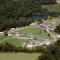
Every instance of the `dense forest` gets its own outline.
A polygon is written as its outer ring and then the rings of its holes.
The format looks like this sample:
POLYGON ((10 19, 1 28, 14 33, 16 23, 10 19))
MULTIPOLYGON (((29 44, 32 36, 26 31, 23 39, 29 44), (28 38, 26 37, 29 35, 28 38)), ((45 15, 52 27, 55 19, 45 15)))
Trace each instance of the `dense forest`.
POLYGON ((46 0, 48 1, 46 2, 43 0, 0 0, 0 31, 2 31, 8 29, 12 27, 22 26, 26 26, 27 25, 31 23, 32 22, 25 17, 32 15, 33 13, 46 14, 47 14, 48 11, 46 9, 42 9, 42 4, 48 4, 46 3, 50 4, 54 3, 53 4, 57 2, 54 0, 51 2, 47 2, 50 0, 46 0), (26 22, 20 23, 19 24, 20 20, 22 22, 22 19, 24 21, 23 19, 25 19, 25 21, 26 22), (24 23, 28 23, 28 24, 24 24, 24 23), (19 21, 19 22, 18 22, 18 21, 19 21))
POLYGON ((39 13, 41 9, 41 5, 40 0, 15 0, 17 1, 13 0, 0 0, 0 19, 13 19, 17 20, 20 16, 25 16, 32 13, 39 11, 39 13))
POLYGON ((47 4, 47 3, 48 2, 49 5, 50 4, 55 3, 57 1, 53 0, 52 1, 51 3, 49 0, 46 0, 46 2, 47 1, 46 3, 45 1, 45 0, 6 0, 0 0, 0 19, 17 19, 21 16, 24 16, 29 15, 33 13, 41 13, 42 9, 42 6, 40 5, 47 4))

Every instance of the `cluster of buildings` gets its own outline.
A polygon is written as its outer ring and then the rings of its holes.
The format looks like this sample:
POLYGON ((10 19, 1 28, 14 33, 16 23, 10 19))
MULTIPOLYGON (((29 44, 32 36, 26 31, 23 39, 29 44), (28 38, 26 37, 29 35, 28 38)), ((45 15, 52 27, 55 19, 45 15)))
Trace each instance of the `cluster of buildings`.
POLYGON ((43 29, 48 29, 53 31, 56 27, 54 24, 46 24, 42 23, 42 24, 33 23, 29 25, 31 26, 43 29))
POLYGON ((28 40, 24 42, 24 46, 27 48, 32 48, 37 46, 45 48, 51 44, 52 44, 52 40, 44 40, 46 41, 40 40, 28 40))
MULTIPOLYGON (((18 38, 22 37, 23 37, 23 38, 25 42, 24 41, 23 46, 25 46, 27 48, 32 48, 38 46, 44 47, 45 48, 51 44, 52 40, 46 39, 44 39, 39 36, 32 33, 28 34, 29 33, 22 33, 22 34, 18 32, 15 32, 15 37, 20 37, 18 38)), ((8 33, 8 36, 12 36, 12 34, 10 33, 8 33)))
POLYGON ((48 29, 52 31, 55 29, 55 26, 51 24, 40 24, 39 27, 43 29, 48 29))
MULTIPOLYGON (((53 41, 49 39, 43 39, 37 35, 32 33, 24 33, 16 32, 13 34, 12 35, 9 31, 8 34, 8 36, 13 36, 14 35, 16 37, 22 37, 26 40, 25 41, 23 44, 26 48, 30 48, 38 46, 40 46, 44 48, 45 48, 51 44, 53 43, 53 41)), ((52 24, 46 24, 42 23, 42 24, 33 23, 31 24, 30 25, 30 26, 42 29, 46 30, 47 29, 51 30, 52 32, 54 30, 56 26, 55 26, 52 24)), ((58 36, 59 38, 60 36, 60 35, 58 36)))

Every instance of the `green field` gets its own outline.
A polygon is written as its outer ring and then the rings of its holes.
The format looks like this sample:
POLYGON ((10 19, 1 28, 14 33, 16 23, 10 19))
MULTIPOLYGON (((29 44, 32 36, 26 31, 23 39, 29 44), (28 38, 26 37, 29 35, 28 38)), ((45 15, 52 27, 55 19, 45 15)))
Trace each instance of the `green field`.
POLYGON ((48 11, 53 12, 60 12, 60 4, 54 4, 52 5, 46 5, 43 7, 48 9, 48 11))
POLYGON ((36 60, 40 54, 41 53, 0 53, 0 60, 36 60))
POLYGON ((15 38, 9 37, 7 38, 6 38, 2 40, 1 40, 0 44, 3 44, 7 42, 8 43, 16 46, 17 47, 23 46, 22 45, 24 41, 23 39, 15 38))
POLYGON ((32 27, 28 27, 30 28, 26 28, 18 31, 21 33, 31 33, 36 34, 43 38, 48 38, 48 33, 45 31, 41 29, 32 27))
POLYGON ((48 20, 43 20, 43 23, 52 24, 54 24, 51 22, 55 22, 54 25, 59 25, 60 23, 60 18, 52 18, 51 20, 47 19, 48 20))
POLYGON ((7 38, 7 36, 1 36, 0 34, 0 41, 1 41, 7 38))

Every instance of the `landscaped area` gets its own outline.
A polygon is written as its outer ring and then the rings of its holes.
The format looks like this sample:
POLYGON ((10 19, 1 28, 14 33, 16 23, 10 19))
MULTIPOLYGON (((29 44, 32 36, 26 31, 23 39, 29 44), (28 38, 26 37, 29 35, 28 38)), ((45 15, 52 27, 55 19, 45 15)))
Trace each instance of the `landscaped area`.
POLYGON ((25 34, 23 33, 27 34, 38 35, 43 38, 48 38, 48 33, 45 31, 41 29, 34 27, 28 27, 30 28, 26 28, 21 30, 19 30, 15 32, 20 32, 21 34, 25 34), (43 34, 43 35, 42 36, 42 34, 43 34))
POLYGON ((47 41, 50 39, 48 38, 52 39, 51 36, 48 35, 47 31, 44 30, 39 28, 34 27, 30 27, 29 25, 29 27, 18 30, 11 33, 13 35, 9 37, 10 36, 0 36, 1 37, 0 40, 1 38, 0 44, 6 43, 6 42, 10 44, 15 45, 17 47, 23 46, 22 45, 25 41, 30 39, 31 38, 33 39, 31 40, 38 39, 36 40, 41 40, 42 42, 47 41), (18 37, 16 36, 16 32, 19 32, 20 36, 18 37), (37 36, 36 37, 36 35, 37 35, 37 36), (29 36, 31 37, 28 37, 29 36))

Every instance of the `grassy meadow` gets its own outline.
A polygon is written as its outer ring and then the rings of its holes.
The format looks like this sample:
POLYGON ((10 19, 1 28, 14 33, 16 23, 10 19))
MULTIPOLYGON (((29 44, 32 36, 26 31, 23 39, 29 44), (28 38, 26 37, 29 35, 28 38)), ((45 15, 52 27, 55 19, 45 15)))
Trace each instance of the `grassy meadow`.
POLYGON ((43 20, 43 23, 51 24, 58 25, 60 24, 60 18, 53 18, 53 16, 51 20, 47 19, 48 20, 43 20))
POLYGON ((37 60, 38 56, 40 56, 40 53, 0 53, 0 60, 37 60))
POLYGON ((43 5, 45 6, 43 7, 48 9, 48 11, 53 12, 60 12, 60 4, 54 4, 52 5, 43 5))

